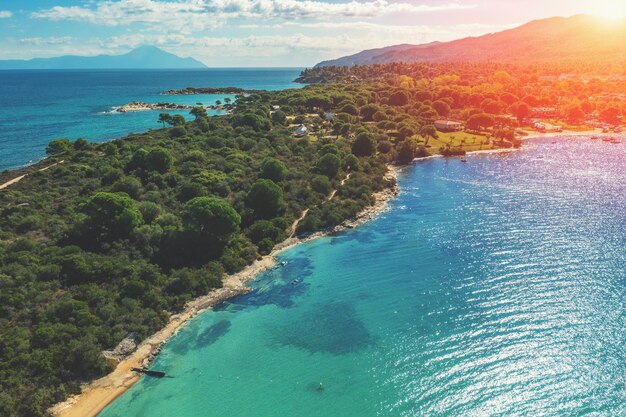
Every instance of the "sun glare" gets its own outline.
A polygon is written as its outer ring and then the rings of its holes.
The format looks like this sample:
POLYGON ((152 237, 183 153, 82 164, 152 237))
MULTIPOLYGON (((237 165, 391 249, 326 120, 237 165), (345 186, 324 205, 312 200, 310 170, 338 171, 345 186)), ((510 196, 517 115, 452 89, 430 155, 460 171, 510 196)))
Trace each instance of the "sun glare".
POLYGON ((601 17, 609 19, 620 19, 626 17, 626 0, 605 0, 599 2, 594 8, 593 13, 601 17))

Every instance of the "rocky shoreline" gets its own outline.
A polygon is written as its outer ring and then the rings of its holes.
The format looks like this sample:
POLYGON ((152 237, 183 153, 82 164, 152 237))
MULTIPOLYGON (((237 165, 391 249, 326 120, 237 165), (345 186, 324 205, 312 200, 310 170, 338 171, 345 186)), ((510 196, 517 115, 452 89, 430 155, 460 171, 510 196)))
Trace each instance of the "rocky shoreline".
POLYGON ((167 102, 155 103, 135 102, 131 102, 121 106, 113 108, 113 112, 121 113, 141 111, 152 111, 156 110, 163 111, 173 111, 190 110, 196 107, 204 107, 205 109, 218 110, 229 112, 233 110, 234 106, 233 104, 215 105, 204 105, 201 103, 197 103, 196 106, 183 104, 171 103, 167 102))
POLYGON ((131 102, 115 108, 114 109, 115 112, 122 113, 137 111, 164 110, 190 110, 194 107, 190 105, 179 104, 162 102, 164 103, 147 103, 139 101, 140 102, 131 102))
POLYGON ((215 88, 211 87, 203 88, 188 87, 183 89, 176 89, 168 90, 163 93, 165 95, 186 95, 209 94, 252 94, 257 93, 264 90, 245 89, 236 87, 219 87, 215 88))

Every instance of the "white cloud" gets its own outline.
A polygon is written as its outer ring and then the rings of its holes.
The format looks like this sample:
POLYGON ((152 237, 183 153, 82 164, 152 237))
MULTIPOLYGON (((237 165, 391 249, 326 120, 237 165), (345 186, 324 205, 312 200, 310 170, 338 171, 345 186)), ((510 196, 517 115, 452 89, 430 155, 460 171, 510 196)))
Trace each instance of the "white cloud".
POLYGON ((434 41, 446 41, 468 36, 475 36, 504 29, 511 25, 463 24, 443 24, 445 13, 435 19, 428 18, 431 24, 394 24, 400 14, 404 22, 417 21, 424 22, 424 14, 475 8, 468 0, 443 0, 444 4, 426 0, 345 0, 341 3, 333 3, 329 0, 109 0, 97 1, 85 0, 80 6, 54 7, 32 13, 30 17, 55 21, 75 21, 110 27, 106 31, 111 36, 101 37, 94 33, 92 38, 26 38, 19 40, 24 49, 18 53, 36 55, 31 51, 44 49, 45 45, 56 51, 79 48, 86 54, 107 53, 122 53, 141 45, 155 45, 181 56, 192 56, 210 65, 246 66, 281 65, 311 65, 321 60, 352 54, 363 50, 404 43, 418 44, 434 41), (437 5, 424 5, 423 1, 437 5), (222 28, 218 31, 207 31, 222 28))
POLYGON ((390 2, 386 0, 371 0, 334 3, 318 0, 187 0, 173 1, 137 0, 108 0, 99 3, 93 8, 74 6, 69 7, 57 6, 30 14, 35 18, 54 20, 68 20, 81 21, 110 26, 118 26, 139 23, 159 23, 169 26, 191 26, 195 29, 212 28, 222 25, 225 20, 234 19, 308 19, 373 17, 401 13, 409 14, 468 9, 476 6, 457 3, 438 5, 420 5, 404 2, 390 2))
POLYGON ((36 45, 54 45, 69 44, 73 38, 69 36, 65 36, 63 37, 45 37, 47 38, 39 37, 25 38, 19 39, 19 42, 23 44, 36 45))
POLYGON ((502 25, 480 24, 433 25, 399 25, 383 24, 361 21, 341 21, 337 22, 323 21, 317 22, 285 22, 273 25, 240 25, 239 28, 260 29, 284 29, 290 27, 295 27, 303 29, 327 29, 352 31, 374 31, 378 33, 384 33, 395 34, 403 37, 415 35, 417 38, 411 41, 413 43, 420 41, 420 38, 429 37, 429 41, 433 40, 444 41, 456 39, 460 37, 473 36, 478 36, 511 28, 519 25, 517 24, 502 25))
POLYGON ((10 11, 4 11, 0 10, 0 18, 9 18, 13 16, 13 13, 10 11))
POLYGON ((362 22, 322 22, 297 25, 288 22, 275 25, 257 25, 267 35, 207 36, 187 36, 179 34, 163 34, 137 33, 115 36, 97 41, 100 48, 109 48, 113 51, 120 52, 146 44, 156 45, 179 55, 192 56, 210 65, 226 65, 225 62, 242 62, 246 65, 257 65, 273 60, 268 59, 274 56, 281 64, 300 66, 311 65, 321 60, 352 54, 362 50, 388 46, 403 43, 419 44, 439 40, 444 41, 504 29, 506 26, 477 25, 396 26, 362 22), (300 27, 304 31, 289 35, 283 30, 292 26, 300 27), (310 32, 305 31, 309 28, 324 29, 310 32), (244 57, 249 57, 249 61, 236 61, 244 57), (258 58, 268 58, 265 62, 258 58))
POLYGON ((30 17, 58 21, 66 20, 87 22, 100 25, 111 26, 125 26, 135 24, 143 24, 160 25, 165 29, 179 30, 185 28, 190 31, 217 27, 221 25, 217 16, 211 16, 206 13, 201 2, 194 0, 187 0, 183 2, 144 0, 122 0, 118 1, 107 1, 101 2, 94 8, 75 6, 68 7, 58 6, 32 13, 30 17))

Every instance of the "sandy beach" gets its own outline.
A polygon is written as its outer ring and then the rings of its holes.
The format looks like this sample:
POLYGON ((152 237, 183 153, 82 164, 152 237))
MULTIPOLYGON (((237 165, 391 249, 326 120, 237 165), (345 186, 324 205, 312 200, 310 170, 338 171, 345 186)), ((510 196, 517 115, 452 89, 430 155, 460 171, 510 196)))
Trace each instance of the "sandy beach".
MULTIPOLYGON (((398 187, 395 185, 374 194, 375 202, 357 215, 355 219, 347 221, 330 230, 315 233, 303 238, 291 237, 277 245, 270 254, 262 257, 238 273, 226 276, 222 282, 223 286, 189 302, 181 313, 173 315, 165 327, 142 342, 134 352, 121 361, 113 371, 101 378, 83 385, 81 393, 53 406, 49 410, 51 414, 57 417, 92 417, 96 415, 139 380, 139 375, 130 368, 141 367, 149 364, 151 358, 157 354, 160 347, 191 319, 200 313, 235 296, 243 294, 251 290, 246 285, 262 272, 274 266, 278 254, 294 246, 317 238, 353 228, 368 221, 386 209, 389 201, 398 194, 398 187)), ((396 181, 397 176, 397 168, 390 166, 384 179, 396 181)))
POLYGON ((613 132, 603 133, 601 129, 594 129, 596 130, 580 131, 569 131, 565 130, 561 132, 544 133, 527 131, 528 135, 526 136, 519 137, 519 139, 524 140, 538 138, 549 138, 572 137, 599 136, 602 137, 620 137, 624 135, 624 133, 617 133, 613 132))

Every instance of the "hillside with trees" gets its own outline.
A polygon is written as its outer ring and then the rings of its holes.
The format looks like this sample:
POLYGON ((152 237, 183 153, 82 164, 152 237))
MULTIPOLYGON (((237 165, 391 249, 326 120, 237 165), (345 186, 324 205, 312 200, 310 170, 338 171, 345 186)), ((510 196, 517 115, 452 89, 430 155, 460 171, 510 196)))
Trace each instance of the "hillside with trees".
POLYGON ((448 42, 437 42, 421 45, 399 45, 364 51, 348 56, 322 62, 316 66, 345 66, 379 64, 395 62, 413 63, 418 62, 481 62, 534 63, 579 62, 624 63, 626 59, 626 19, 613 21, 589 15, 578 15, 568 18, 558 17, 534 21, 512 29, 476 37, 470 37, 448 42))
MULTIPOLYGON (((582 130, 607 126, 620 126, 626 113, 626 65, 617 65, 599 70, 595 63, 522 65, 495 63, 393 63, 380 65, 319 67, 304 70, 297 81, 323 85, 339 83, 357 85, 382 85, 393 86, 380 102, 387 110, 400 111, 406 116, 402 120, 409 124, 421 119, 422 126, 438 118, 458 120, 464 124, 466 133, 485 134, 494 138, 512 138, 520 128, 533 130, 533 121, 545 121, 575 130, 582 130)), ((379 114, 376 110, 370 116, 380 124, 388 121, 384 111, 379 114)), ((360 108, 369 118, 370 107, 360 108)), ((464 150, 477 150, 466 146, 464 150)))

